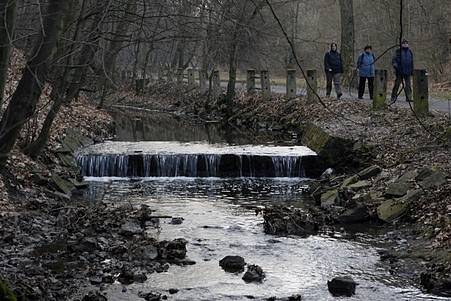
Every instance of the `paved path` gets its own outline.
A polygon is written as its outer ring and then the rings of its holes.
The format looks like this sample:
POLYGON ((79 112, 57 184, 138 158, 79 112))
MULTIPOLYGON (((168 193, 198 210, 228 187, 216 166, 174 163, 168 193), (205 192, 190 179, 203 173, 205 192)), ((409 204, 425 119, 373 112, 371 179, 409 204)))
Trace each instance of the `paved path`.
MULTIPOLYGON (((434 98, 430 97, 429 102, 430 110, 433 110, 443 112, 447 112, 451 114, 450 110, 451 106, 451 100, 441 99, 434 98)), ((343 90, 343 99, 347 100, 360 101, 357 96, 357 92, 349 93, 348 89, 343 90)), ((286 94, 286 87, 281 85, 271 85, 271 92, 278 94, 286 94)), ((394 106, 399 107, 409 107, 408 103, 405 100, 405 96, 400 96, 394 106)), ((306 96, 307 92, 305 88, 298 88, 297 93, 298 96, 306 96)), ((237 81, 236 87, 239 89, 245 89, 245 84, 237 81)), ((370 103, 369 95, 366 94, 363 101, 370 103)), ((325 96, 325 90, 320 90, 319 95, 321 96, 325 96)), ((221 83, 221 87, 227 87, 227 82, 223 81, 221 83)), ((390 98, 387 98, 387 103, 390 103, 390 98)), ((331 95, 335 95, 334 90, 331 95)))

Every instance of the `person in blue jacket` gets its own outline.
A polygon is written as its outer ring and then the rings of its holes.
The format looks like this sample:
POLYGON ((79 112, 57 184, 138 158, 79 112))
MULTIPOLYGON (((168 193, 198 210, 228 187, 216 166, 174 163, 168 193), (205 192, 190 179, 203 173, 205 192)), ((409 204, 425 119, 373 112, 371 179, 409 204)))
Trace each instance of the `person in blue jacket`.
POLYGON ((363 99, 363 97, 365 90, 366 81, 368 81, 368 86, 370 97, 370 99, 373 99, 374 84, 375 72, 375 56, 372 50, 372 46, 368 45, 364 47, 364 51, 359 57, 357 63, 357 68, 359 73, 360 81, 359 79, 358 96, 359 99, 363 99))
POLYGON ((413 75, 414 67, 414 56, 412 51, 409 47, 409 42, 405 38, 401 43, 401 48, 397 49, 393 58, 392 63, 396 74, 396 78, 392 93, 391 100, 393 102, 397 101, 399 87, 403 81, 406 98, 408 102, 412 101, 412 97, 411 76, 413 75))
POLYGON ((338 47, 336 43, 332 43, 330 47, 330 51, 325 54, 324 60, 324 64, 326 76, 327 85, 326 86, 326 97, 330 97, 331 92, 332 88, 332 80, 334 83, 335 89, 338 100, 342 96, 341 85, 341 76, 343 72, 343 66, 341 54, 338 51, 338 47))

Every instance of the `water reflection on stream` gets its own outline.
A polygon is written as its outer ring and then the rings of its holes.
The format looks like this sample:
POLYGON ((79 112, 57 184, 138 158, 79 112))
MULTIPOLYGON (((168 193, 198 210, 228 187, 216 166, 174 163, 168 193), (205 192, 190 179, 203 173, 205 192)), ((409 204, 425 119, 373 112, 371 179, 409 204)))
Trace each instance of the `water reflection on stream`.
POLYGON ((136 205, 146 204, 157 210, 158 214, 184 217, 183 225, 171 225, 168 220, 162 221, 159 239, 184 238, 188 240, 188 258, 197 261, 196 265, 184 267, 172 267, 165 273, 150 275, 147 283, 130 285, 125 293, 121 292, 122 287, 118 284, 109 293, 111 300, 143 300, 137 297, 138 292, 158 291, 168 295, 169 300, 247 300, 247 296, 252 296, 258 301, 272 296, 283 297, 301 293, 303 300, 336 300, 327 292, 327 281, 335 276, 344 274, 351 275, 358 282, 357 295, 349 300, 433 300, 433 297, 424 295, 404 280, 391 276, 384 265, 380 264, 376 250, 371 246, 369 238, 362 235, 355 241, 323 236, 314 236, 304 239, 293 237, 279 237, 263 234, 262 217, 256 215, 254 211, 240 205, 260 205, 266 203, 289 203, 293 205, 299 204, 306 183, 300 179, 229 179, 155 178, 137 182, 110 182, 105 179, 99 179, 92 183, 90 191, 91 198, 115 202, 129 202, 136 205), (239 255, 244 257, 246 262, 260 265, 266 273, 266 280, 261 284, 246 284, 239 275, 224 273, 217 262, 226 255, 239 255), (181 290, 176 294, 170 296, 166 291, 172 288, 181 290))

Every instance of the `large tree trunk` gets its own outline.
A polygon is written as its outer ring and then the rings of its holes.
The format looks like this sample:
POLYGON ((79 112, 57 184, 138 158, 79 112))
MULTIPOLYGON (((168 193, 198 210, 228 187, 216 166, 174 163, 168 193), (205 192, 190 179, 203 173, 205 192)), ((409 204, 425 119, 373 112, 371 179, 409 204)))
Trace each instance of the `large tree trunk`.
POLYGON ((6 84, 8 67, 11 48, 14 32, 16 12, 16 0, 0 0, 0 113, 2 106, 5 86, 6 84))
POLYGON ((343 79, 344 83, 348 83, 351 79, 352 75, 352 67, 354 63, 355 48, 355 30, 354 19, 353 0, 339 0, 341 20, 341 53, 343 61, 344 73, 343 79))
POLYGON ((62 29, 62 22, 66 7, 70 1, 53 0, 49 0, 47 12, 44 22, 44 33, 38 41, 31 57, 30 61, 27 62, 24 72, 0 123, 0 166, 5 163, 8 155, 12 149, 24 124, 34 113, 43 89, 43 85, 46 81, 48 70, 48 65, 56 46, 57 41, 62 29))
POLYGON ((116 60, 117 56, 123 45, 123 38, 127 35, 129 27, 131 23, 129 19, 129 15, 135 14, 137 9, 137 0, 128 0, 127 3, 124 14, 115 29, 113 40, 110 42, 109 47, 103 61, 103 76, 101 82, 103 86, 101 99, 99 104, 99 108, 103 107, 106 95, 106 92, 110 87, 109 83, 111 83, 114 77, 114 72, 116 60))

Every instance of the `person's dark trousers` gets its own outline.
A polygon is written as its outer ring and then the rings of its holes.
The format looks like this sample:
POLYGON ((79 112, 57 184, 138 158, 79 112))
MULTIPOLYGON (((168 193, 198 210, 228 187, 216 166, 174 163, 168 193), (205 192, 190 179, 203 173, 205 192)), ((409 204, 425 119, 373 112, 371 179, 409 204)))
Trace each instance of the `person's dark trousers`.
POLYGON ((396 78, 392 93, 391 100, 394 101, 397 99, 398 95, 399 87, 400 87, 402 82, 404 81, 404 88, 407 102, 408 101, 412 101, 412 93, 411 80, 411 76, 409 75, 396 75, 396 78))
POLYGON ((374 83, 374 77, 360 77, 358 91, 358 95, 359 99, 363 97, 365 90, 366 81, 368 81, 368 86, 370 97, 370 99, 373 99, 374 83))
POLYGON ((341 73, 338 73, 326 72, 326 95, 328 98, 331 94, 332 88, 332 83, 334 83, 335 90, 338 97, 339 98, 340 98, 342 94, 341 85, 341 73))
POLYGON ((326 70, 326 96, 330 97, 329 96, 331 95, 332 87, 333 76, 332 72, 327 72, 326 70))

